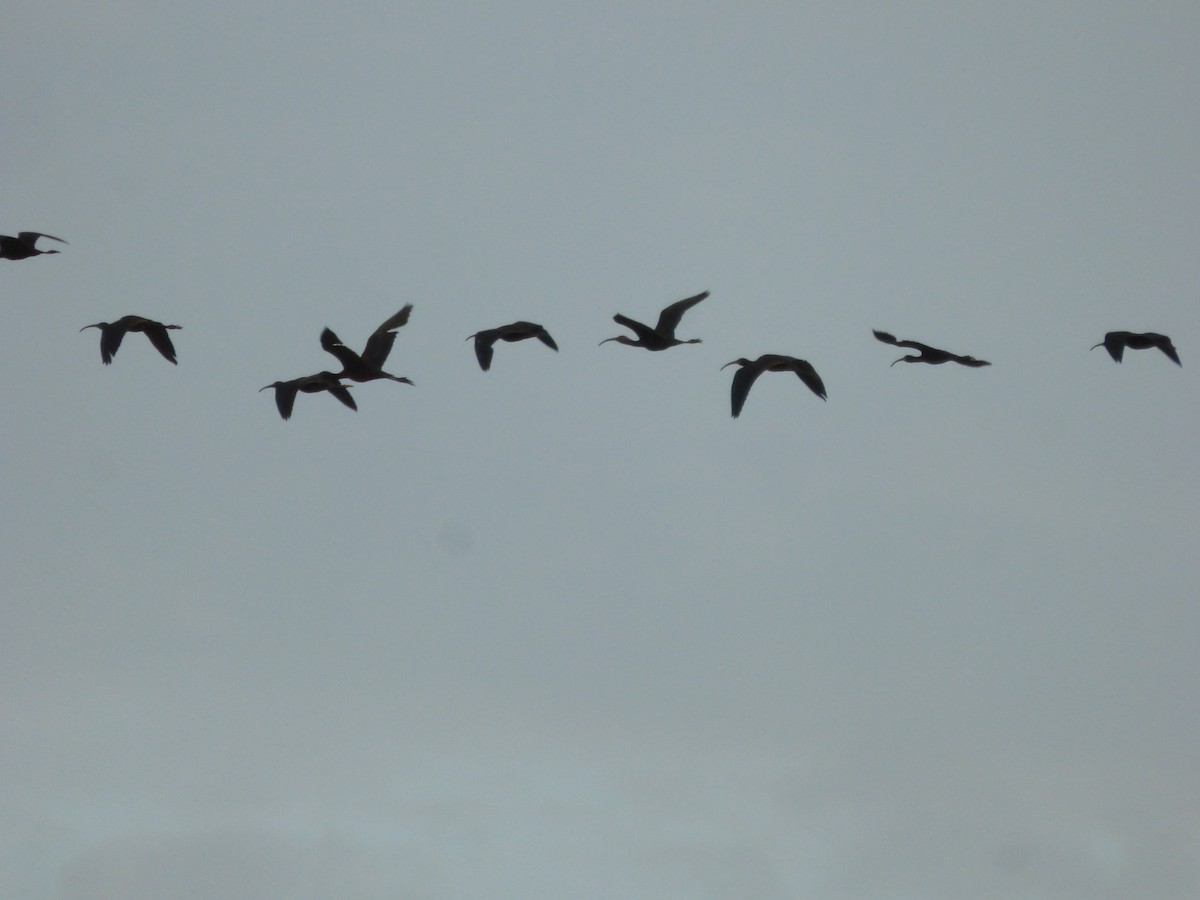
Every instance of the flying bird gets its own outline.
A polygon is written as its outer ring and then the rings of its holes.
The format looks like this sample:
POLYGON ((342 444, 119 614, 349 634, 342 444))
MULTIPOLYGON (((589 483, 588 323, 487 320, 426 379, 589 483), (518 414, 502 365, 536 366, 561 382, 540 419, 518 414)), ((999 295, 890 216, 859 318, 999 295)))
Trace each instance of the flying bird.
POLYGON ((320 337, 321 347, 336 357, 342 364, 342 370, 336 376, 358 382, 386 379, 411 385, 412 381, 408 378, 395 376, 384 372, 382 368, 395 342, 397 329, 406 324, 413 307, 409 304, 378 326, 368 339, 361 356, 343 344, 336 334, 329 328, 325 328, 320 337))
POLYGON ((907 340, 899 340, 889 333, 877 330, 873 330, 875 337, 882 342, 899 347, 917 350, 919 355, 906 355, 894 361, 891 366, 901 361, 909 363, 925 363, 937 365, 949 362, 953 362, 970 367, 979 367, 991 365, 990 362, 977 359, 973 357, 954 354, 919 342, 907 340))
POLYGON ((736 418, 740 413, 752 386, 760 374, 767 371, 780 372, 794 372, 812 392, 823 400, 827 399, 825 387, 820 377, 812 365, 805 360, 785 355, 766 354, 753 361, 745 358, 740 358, 724 365, 722 369, 737 363, 741 367, 734 375, 731 388, 731 415, 736 418))
POLYGON ((536 338, 553 350, 558 351, 556 343, 543 326, 531 322, 519 321, 507 325, 478 332, 468 337, 466 340, 475 339, 475 352, 481 369, 487 372, 492 361, 495 341, 499 340, 514 342, 531 338, 536 338))
POLYGON ((282 419, 287 420, 291 417, 297 392, 312 393, 327 391, 351 409, 357 411, 357 406, 346 385, 341 384, 338 376, 328 370, 316 374, 285 381, 277 381, 260 389, 260 391, 274 387, 276 404, 282 419))
POLYGON ((64 243, 68 243, 60 238, 47 234, 35 232, 19 232, 17 236, 0 235, 0 259, 19 260, 38 255, 60 253, 57 249, 40 250, 35 247, 38 238, 46 238, 64 243))
POLYGON ((172 364, 177 364, 176 352, 167 330, 180 330, 180 325, 169 325, 137 315, 126 315, 112 323, 102 322, 84 326, 80 331, 90 328, 98 328, 101 332, 100 351, 103 364, 108 365, 118 350, 126 333, 133 332, 140 332, 145 334, 156 349, 172 364))
POLYGON ((1136 333, 1124 331, 1115 331, 1106 333, 1103 341, 1089 349, 1093 349, 1103 345, 1115 362, 1121 363, 1125 348, 1139 350, 1157 347, 1176 364, 1181 366, 1181 362, 1169 337, 1165 335, 1154 333, 1136 333))
POLYGON ((657 324, 653 329, 637 321, 618 313, 613 316, 614 321, 632 330, 637 336, 637 340, 623 335, 606 339, 599 344, 613 341, 654 351, 658 351, 682 344, 692 344, 701 342, 699 338, 682 340, 675 337, 675 330, 685 312, 709 296, 709 290, 676 302, 664 308, 660 314, 657 324))

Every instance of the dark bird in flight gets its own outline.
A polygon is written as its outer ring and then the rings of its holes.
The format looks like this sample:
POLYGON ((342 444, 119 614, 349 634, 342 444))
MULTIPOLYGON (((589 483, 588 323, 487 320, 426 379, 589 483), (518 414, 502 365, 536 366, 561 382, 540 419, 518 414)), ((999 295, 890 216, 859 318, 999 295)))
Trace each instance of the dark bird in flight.
POLYGON ((66 241, 52 235, 34 232, 20 232, 16 237, 5 235, 0 235, 0 259, 18 260, 38 255, 59 253, 59 250, 38 250, 35 245, 38 238, 46 238, 65 243, 66 241))
POLYGON ((361 356, 345 346, 331 329, 325 328, 320 337, 321 346, 341 362, 344 369, 335 377, 360 382, 385 379, 412 385, 411 379, 387 374, 382 368, 394 345, 397 329, 407 323, 413 304, 407 304, 398 312, 377 327, 368 339, 361 356))
POLYGON ((145 334, 156 349, 172 364, 177 364, 176 352, 167 330, 180 330, 180 325, 169 325, 137 315, 126 315, 112 323, 102 322, 84 326, 80 331, 90 328, 98 328, 101 332, 100 352, 103 363, 108 366, 118 350, 126 333, 133 332, 141 332, 145 334))
POLYGON ((613 315, 614 321, 632 330, 637 336, 637 340, 624 335, 606 339, 599 344, 613 341, 654 351, 660 351, 677 345, 700 343, 700 339, 681 340, 675 337, 675 330, 686 311, 710 295, 708 290, 699 294, 676 302, 664 308, 660 314, 656 327, 652 329, 644 324, 620 314, 613 315))
POLYGON ((1115 331, 1106 333, 1103 341, 1089 349, 1093 349, 1103 345, 1115 362, 1121 363, 1125 348, 1138 350, 1156 347, 1177 364, 1181 366, 1181 362, 1169 337, 1165 335, 1154 333, 1136 333, 1124 331, 1115 331))
POLYGON ((285 381, 277 381, 260 389, 260 391, 274 387, 276 404, 282 419, 288 420, 291 416, 298 391, 312 394, 327 391, 351 409, 357 411, 357 406, 346 385, 341 384, 338 376, 328 371, 323 371, 316 374, 285 381))
POLYGON ((724 365, 722 369, 730 365, 738 364, 741 368, 735 373, 731 388, 731 416, 738 417, 754 382, 762 372, 794 372, 812 392, 823 400, 827 399, 825 387, 820 377, 812 365, 805 360, 785 355, 766 354, 753 361, 744 358, 740 358, 724 365))
POLYGON ((954 354, 919 342, 907 340, 899 340, 889 333, 877 330, 873 330, 875 337, 882 342, 899 347, 917 350, 919 355, 907 355, 896 360, 890 365, 894 366, 897 362, 939 364, 953 362, 970 367, 980 367, 992 364, 987 361, 979 360, 973 357, 954 354))
POLYGON ((487 371, 492 361, 495 341, 499 340, 514 342, 535 337, 553 350, 558 351, 556 343, 543 326, 531 322, 519 321, 507 325, 478 332, 468 337, 467 340, 474 338, 476 355, 482 370, 487 371))

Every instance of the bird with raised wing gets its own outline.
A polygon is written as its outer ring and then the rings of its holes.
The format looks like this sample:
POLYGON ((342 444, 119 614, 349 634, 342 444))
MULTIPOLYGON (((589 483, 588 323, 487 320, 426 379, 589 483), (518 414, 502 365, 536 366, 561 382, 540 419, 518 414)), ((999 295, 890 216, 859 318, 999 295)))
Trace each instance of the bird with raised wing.
POLYGON ((177 364, 176 352, 168 332, 170 330, 179 330, 181 326, 169 325, 137 315, 127 315, 113 322, 101 322, 84 326, 80 331, 95 327, 101 331, 100 349, 102 361, 106 366, 111 363, 126 334, 132 332, 143 332, 161 355, 173 364, 177 364))
POLYGON ((382 368, 388 358, 396 339, 396 330, 406 324, 413 307, 409 303, 375 329, 368 339, 361 355, 344 345, 335 333, 326 326, 320 337, 321 347, 336 357, 342 364, 342 370, 336 377, 358 382, 386 379, 411 385, 412 381, 405 377, 400 377, 384 372, 382 368))
POLYGON ((46 238, 66 244, 65 240, 48 234, 33 232, 19 232, 17 236, 0 235, 0 259, 21 260, 37 255, 56 254, 61 252, 55 249, 40 250, 36 248, 36 243, 39 238, 46 238))
POLYGON ((536 338, 553 350, 558 351, 556 343, 543 326, 531 322, 519 321, 504 326, 480 331, 468 337, 467 340, 475 339, 475 352, 481 369, 486 372, 490 367, 492 361, 495 341, 499 340, 514 342, 532 338, 536 338))
POLYGON ((970 367, 979 367, 991 365, 990 362, 977 359, 973 357, 960 355, 926 345, 920 342, 908 340, 899 340, 889 333, 874 329, 873 334, 880 341, 890 345, 917 350, 919 355, 906 355, 894 361, 893 366, 898 362, 915 363, 925 363, 935 365, 951 362, 970 367))
POLYGON ((741 367, 734 375, 731 388, 731 415, 735 418, 739 416, 751 388, 758 376, 767 371, 778 372, 793 372, 815 394, 823 400, 827 399, 826 389, 820 377, 813 366, 805 360, 786 355, 766 354, 753 361, 745 358, 740 358, 724 365, 722 369, 735 364, 741 367))
POLYGON ((315 393, 327 391, 352 410, 358 411, 356 402, 349 392, 349 385, 343 385, 336 374, 328 371, 323 371, 316 374, 285 381, 277 381, 260 389, 260 391, 274 387, 276 404, 282 419, 287 420, 291 417, 296 397, 298 392, 315 393))
POLYGON ((606 339, 599 344, 613 341, 654 351, 659 351, 683 344, 693 344, 702 342, 698 338, 682 340, 675 337, 675 330, 685 312, 709 296, 709 290, 676 302, 662 309, 656 326, 652 328, 619 313, 613 316, 614 321, 632 330, 637 336, 636 340, 624 335, 606 339))
POLYGON ((1104 346, 1114 361, 1118 363, 1122 362, 1124 350, 1127 348, 1136 350, 1158 348, 1176 364, 1182 366, 1176 350, 1168 336, 1155 333, 1136 333, 1125 331, 1115 331, 1106 333, 1103 341, 1089 349, 1094 349, 1100 346, 1104 346))

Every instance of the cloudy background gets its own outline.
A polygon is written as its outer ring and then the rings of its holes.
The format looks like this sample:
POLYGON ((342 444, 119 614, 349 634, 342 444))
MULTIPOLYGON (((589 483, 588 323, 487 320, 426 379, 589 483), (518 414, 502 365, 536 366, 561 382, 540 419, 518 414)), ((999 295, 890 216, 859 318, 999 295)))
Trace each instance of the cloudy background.
POLYGON ((0 895, 41 900, 197 898, 1190 898, 1200 893, 1200 481, 1197 477, 1200 253, 1200 10, 1192 3, 568 4, 12 2, 0 30, 0 233, 39 229, 69 240, 61 255, 2 262, 0 749, 0 895), (402 304, 415 304, 387 368, 417 385, 361 384, 356 415, 326 396, 302 396, 285 424, 262 385, 336 365, 316 341, 326 324, 355 346, 402 304), (770 351, 808 358, 826 380, 828 404, 787 375, 764 375, 737 421, 728 416, 729 360, 770 351), (705 342, 654 354, 609 343, 615 311, 652 322, 664 304, 708 288, 678 332, 705 342), (176 323, 177 369, 134 334, 108 369, 86 324, 131 313, 176 323), (872 327, 994 361, 991 368, 897 366, 872 327), (482 374, 465 336, 518 318, 544 323, 561 347, 505 343, 482 374), (1130 352, 1120 367, 1091 345, 1112 329, 1164 331, 1176 340, 1182 370, 1156 351, 1130 352))

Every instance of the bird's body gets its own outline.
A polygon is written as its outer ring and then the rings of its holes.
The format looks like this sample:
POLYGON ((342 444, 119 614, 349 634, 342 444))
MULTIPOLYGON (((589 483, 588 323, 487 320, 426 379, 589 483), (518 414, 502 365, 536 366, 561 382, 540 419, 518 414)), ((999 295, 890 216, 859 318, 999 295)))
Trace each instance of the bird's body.
POLYGON ((17 236, 0 235, 0 259, 20 260, 39 255, 60 253, 59 249, 42 250, 36 249, 36 243, 39 238, 46 238, 64 243, 68 243, 64 240, 48 234, 33 232, 19 232, 17 236))
POLYGON ((1089 349, 1093 349, 1103 345, 1116 363, 1122 363, 1124 350, 1128 348, 1137 350, 1154 348, 1158 348, 1174 362, 1181 367, 1181 362, 1174 346, 1168 336, 1155 333, 1136 333, 1124 331, 1115 331, 1106 333, 1104 340, 1089 349))
POLYGON ((794 372, 811 391, 823 400, 827 399, 826 389, 820 377, 813 366, 807 361, 790 356, 773 354, 766 354, 753 361, 745 358, 740 358, 729 363, 725 367, 736 364, 741 367, 734 376, 731 388, 731 414, 734 418, 739 416, 750 390, 758 376, 764 372, 794 372))
POLYGON ((323 371, 316 374, 285 381, 277 381, 260 389, 260 391, 274 387, 276 404, 282 419, 287 420, 291 417, 297 392, 312 393, 327 391, 351 409, 357 411, 357 406, 346 385, 342 384, 337 375, 328 371, 323 371))
POLYGON ((938 365, 948 362, 953 362, 970 367, 979 367, 991 365, 990 362, 977 359, 973 357, 960 355, 929 346, 920 342, 908 340, 899 340, 887 332, 873 330, 875 337, 882 342, 895 346, 917 350, 918 356, 907 355, 894 361, 891 365, 901 362, 914 363, 923 363, 938 365))
POLYGON ((100 348, 102 361, 105 365, 109 364, 119 348, 126 333, 133 332, 143 332, 163 357, 173 364, 177 364, 176 352, 167 330, 180 330, 179 325, 169 325, 137 315, 126 315, 112 323, 102 322, 84 326, 80 331, 90 328, 98 328, 101 332, 100 348))
POLYGON ((519 321, 507 325, 478 332, 468 337, 467 340, 474 338, 477 359, 482 370, 487 371, 490 367, 493 356, 494 345, 497 340, 514 342, 531 338, 536 338, 556 352, 559 348, 543 326, 531 322, 519 321))
POLYGON ((710 295, 705 291, 694 296, 675 302, 662 310, 656 326, 652 328, 618 313, 613 316, 614 321, 632 330, 637 336, 636 340, 624 335, 605 339, 601 344, 611 341, 644 348, 653 351, 658 351, 683 344, 701 343, 700 339, 681 340, 675 337, 675 330, 686 311, 710 295))
POLYGON ((325 327, 320 338, 322 348, 336 357, 344 366, 337 377, 359 382, 386 379, 411 385, 412 381, 408 378, 395 376, 384 372, 382 368, 395 342, 397 329, 407 323, 413 304, 408 304, 377 328, 368 339, 361 355, 346 347, 331 329, 325 327))

